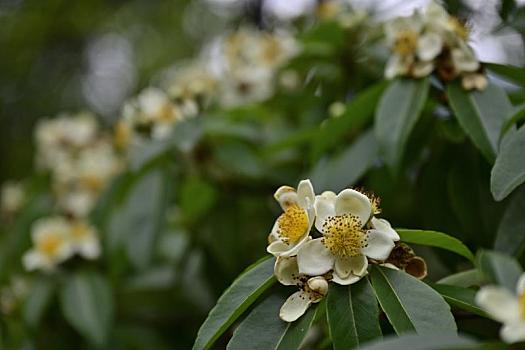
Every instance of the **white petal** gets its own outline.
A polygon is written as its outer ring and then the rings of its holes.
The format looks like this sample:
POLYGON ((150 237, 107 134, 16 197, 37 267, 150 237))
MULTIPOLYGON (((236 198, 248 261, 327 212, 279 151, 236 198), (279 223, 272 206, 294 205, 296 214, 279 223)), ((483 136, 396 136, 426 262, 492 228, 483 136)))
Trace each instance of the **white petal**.
POLYGON ((307 209, 313 208, 315 199, 315 195, 313 187, 310 180, 303 180, 299 182, 297 189, 297 197, 298 203, 302 208, 307 209))
POLYGON ((476 295, 476 303, 495 319, 501 322, 512 322, 520 319, 521 318, 519 301, 517 299, 512 293, 503 287, 493 286, 487 286, 480 289, 476 295))
POLYGON ((386 260, 390 254, 394 246, 394 243, 392 239, 381 231, 373 230, 369 230, 367 233, 367 246, 362 249, 362 253, 369 257, 373 259, 380 260, 386 260))
POLYGON ((338 194, 336 199, 335 206, 336 215, 340 215, 349 213, 350 214, 357 216, 360 220, 363 226, 367 223, 372 213, 371 204, 369 198, 365 195, 355 190, 351 189, 345 189, 338 194))
POLYGON ((363 276, 358 276, 351 274, 345 278, 342 278, 340 277, 336 274, 334 274, 332 280, 332 282, 336 283, 340 285, 349 285, 358 282, 362 277, 363 276))
POLYGON ((458 72, 472 72, 478 69, 480 64, 472 50, 466 44, 462 49, 458 48, 451 51, 452 60, 455 68, 458 72))
POLYGON ((359 255, 354 257, 340 258, 336 258, 334 271, 339 277, 344 278, 348 277, 351 274, 358 276, 362 276, 366 273, 368 265, 368 261, 365 255, 359 255))
POLYGON ((298 252, 297 256, 300 273, 311 276, 319 276, 331 270, 334 266, 335 258, 330 251, 326 248, 322 242, 322 237, 317 239, 314 239, 302 245, 298 252))
POLYGON ((434 59, 441 51, 443 43, 441 36, 436 33, 430 32, 421 36, 418 41, 417 53, 420 59, 424 61, 430 61, 434 59))
POLYGON ((269 244, 267 248, 267 252, 275 256, 292 256, 296 255, 301 247, 312 238, 306 233, 300 241, 295 244, 288 244, 278 239, 269 244))
POLYGON ((80 255, 87 259, 95 259, 99 257, 101 252, 99 240, 95 237, 91 238, 93 239, 86 239, 79 247, 79 251, 80 255))
POLYGON ((391 263, 384 263, 382 264, 378 264, 381 266, 395 270, 399 270, 399 268, 391 263))
POLYGON ((303 315, 311 304, 308 294, 303 291, 298 291, 291 295, 285 302, 282 306, 280 310, 279 316, 283 321, 288 322, 292 322, 296 320, 303 315))
POLYGON ((278 201, 282 209, 285 210, 289 205, 297 203, 297 194, 294 188, 293 188, 289 186, 280 186, 274 194, 274 198, 278 201))
POLYGON ((47 265, 44 260, 42 255, 35 250, 31 250, 24 254, 22 261, 25 269, 28 271, 32 271, 43 267, 47 265))
POLYGON ((395 241, 398 241, 400 238, 397 232, 393 229, 388 221, 384 219, 378 219, 374 217, 371 220, 372 227, 376 230, 382 232, 395 241))
POLYGON ((322 232, 322 228, 325 221, 327 217, 335 215, 335 196, 325 196, 324 194, 320 196, 317 196, 315 200, 315 210, 316 216, 315 225, 318 231, 322 232))
POLYGON ((523 273, 520 277, 517 283, 516 290, 517 294, 520 295, 525 294, 525 273, 523 273))
POLYGON ((296 285, 299 281, 299 272, 297 262, 297 257, 278 257, 274 266, 274 274, 279 282, 284 285, 296 285))
POLYGON ((525 341, 525 321, 521 321, 519 322, 513 322, 505 325, 501 328, 500 333, 501 339, 510 344, 518 342, 525 341))
POLYGON ((412 73, 413 77, 417 78, 421 78, 427 76, 432 73, 432 72, 434 68, 434 63, 431 61, 419 61, 413 65, 412 73))

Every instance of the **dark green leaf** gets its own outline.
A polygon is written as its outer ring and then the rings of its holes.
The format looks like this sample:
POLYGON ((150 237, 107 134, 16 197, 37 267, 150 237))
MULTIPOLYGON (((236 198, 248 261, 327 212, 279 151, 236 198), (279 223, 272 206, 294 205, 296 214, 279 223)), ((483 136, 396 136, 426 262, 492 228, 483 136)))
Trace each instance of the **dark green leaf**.
POLYGON ((107 339, 113 318, 113 301, 111 288, 106 280, 101 276, 94 273, 82 272, 70 276, 66 279, 61 290, 60 299, 62 311, 67 321, 81 334, 97 346, 101 346, 105 344, 107 339))
POLYGON ((511 81, 516 83, 522 86, 525 86, 525 69, 521 67, 492 63, 485 63, 485 65, 488 69, 501 76, 510 80, 511 81))
POLYGON ((295 322, 289 323, 282 321, 279 317, 279 310, 287 298, 279 295, 271 295, 259 304, 246 318, 235 331, 227 347, 228 350, 242 350, 246 349, 255 350, 291 350, 299 348, 314 320, 317 309, 316 305, 312 306, 304 315, 295 322))
POLYGON ((507 119, 502 128, 500 138, 515 124, 525 119, 525 104, 521 104, 523 105, 517 106, 514 110, 514 111, 509 119, 507 119))
POLYGON ((513 291, 514 291, 518 280, 523 271, 519 263, 514 258, 497 252, 487 251, 482 251, 478 253, 477 260, 478 267, 481 271, 482 274, 488 282, 501 285, 513 291))
POLYGON ((381 98, 376 114, 375 121, 375 134, 386 161, 391 167, 397 166, 401 160, 407 141, 420 115, 427 98, 429 87, 429 80, 427 78, 419 80, 399 79, 392 82, 381 98))
POLYGON ((108 230, 108 244, 111 250, 116 250, 120 247, 124 246, 128 253, 128 257, 135 266, 142 269, 147 267, 152 258, 157 237, 162 227, 165 213, 167 190, 167 180, 164 171, 160 169, 154 169, 144 174, 141 174, 130 186, 122 204, 117 208, 111 217, 108 230))
POLYGON ((473 289, 454 286, 442 284, 431 284, 429 285, 444 297, 444 298, 450 305, 469 312, 485 317, 487 317, 486 313, 480 308, 476 305, 475 300, 476 291, 473 289))
POLYGON ((508 135, 502 143, 500 151, 491 173, 491 191, 494 197, 498 201, 503 199, 507 196, 518 186, 525 181, 525 126, 523 126, 516 132, 508 135))
POLYGON ((464 257, 474 262, 474 257, 470 250, 459 240, 456 238, 443 233, 434 231, 401 229, 396 229, 396 230, 400 236, 401 240, 405 242, 441 248, 447 250, 451 251, 464 257))
POLYGON ((374 111, 378 101, 386 87, 386 82, 381 82, 365 90, 351 100, 346 106, 346 110, 340 117, 327 119, 318 132, 314 140, 312 151, 313 155, 313 159, 316 159, 325 151, 343 142, 343 140, 351 132, 363 126, 370 121, 373 116, 374 111))
POLYGON ((500 135, 502 129, 504 124, 512 112, 513 108, 504 90, 493 84, 489 84, 484 91, 477 91, 467 92, 457 83, 453 83, 448 85, 448 95, 451 106, 460 124, 476 146, 490 162, 493 162, 498 152, 500 135))
POLYGON ((481 280, 479 274, 479 270, 475 269, 459 272, 440 279, 437 283, 461 287, 465 288, 473 286, 479 286, 481 280))
POLYGON ((512 197, 507 206, 499 225, 494 245, 495 249, 496 250, 510 255, 519 256, 525 247, 525 187, 522 186, 512 197))
POLYGON ((378 147, 373 132, 369 131, 364 133, 349 147, 341 153, 331 158, 322 159, 313 170, 310 177, 318 191, 328 190, 337 191, 341 190, 354 184, 373 165, 377 158, 378 147))
POLYGON ((441 335, 437 334, 427 335, 420 335, 409 334, 399 337, 391 337, 382 341, 372 342, 361 348, 363 350, 416 350, 459 349, 475 349, 477 343, 469 338, 455 335, 441 335))
POLYGON ((367 278, 363 278, 358 283, 348 286, 331 285, 327 298, 326 307, 327 317, 334 350, 343 349, 347 349, 358 346, 365 342, 378 338, 382 336, 381 330, 379 324, 379 308, 372 288, 367 278))
POLYGON ((417 279, 402 271, 381 267, 374 267, 371 272, 371 278, 374 290, 381 306, 397 334, 409 332, 415 332, 422 335, 441 333, 439 334, 454 334, 457 328, 449 306, 441 296, 429 286, 417 279))
POLYGON ((34 328, 38 326, 53 295, 55 287, 54 281, 46 277, 40 277, 34 281, 31 287, 31 290, 24 303, 22 309, 22 317, 28 326, 34 328))
POLYGON ((180 193, 180 206, 184 216, 190 219, 196 219, 207 212, 214 203, 217 197, 217 193, 214 187, 206 181, 197 177, 187 177, 181 186, 180 193))
POLYGON ((193 346, 194 350, 206 349, 210 348, 217 338, 226 331, 229 326, 266 290, 275 283, 275 279, 273 275, 273 269, 275 258, 262 260, 251 266, 237 278, 218 300, 216 305, 210 312, 207 318, 200 328, 193 346))

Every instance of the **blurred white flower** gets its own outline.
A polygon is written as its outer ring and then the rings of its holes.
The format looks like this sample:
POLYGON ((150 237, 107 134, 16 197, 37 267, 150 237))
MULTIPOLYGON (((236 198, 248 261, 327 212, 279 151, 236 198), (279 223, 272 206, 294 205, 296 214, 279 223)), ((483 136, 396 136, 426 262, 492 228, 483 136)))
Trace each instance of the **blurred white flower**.
POLYGON ((23 258, 23 264, 26 270, 30 271, 39 269, 47 271, 51 271, 60 263, 66 260, 72 256, 74 252, 70 237, 70 226, 68 221, 62 217, 57 216, 40 219, 35 222, 32 227, 32 233, 33 248, 26 252, 23 258))
POLYGON ((71 223, 71 243, 73 247, 74 252, 87 259, 95 259, 99 257, 101 252, 100 244, 98 236, 95 228, 84 221, 77 220, 71 223))
POLYGON ((516 288, 516 295, 504 287, 496 286, 486 286, 481 288, 476 295, 476 303, 482 308, 491 316, 496 320, 504 324, 500 331, 500 336, 505 342, 510 343, 525 341, 525 274, 522 274, 518 281, 516 288))
POLYGON ((3 184, 1 191, 1 208, 3 213, 10 214, 15 213, 19 211, 23 205, 26 199, 26 195, 24 187, 21 183, 17 182, 10 181, 3 184))
POLYGON ((292 294, 281 307, 279 315, 282 320, 286 322, 292 322, 296 320, 304 314, 311 304, 320 302, 328 291, 328 281, 322 276, 318 276, 310 277, 303 274, 299 273, 297 261, 297 257, 281 257, 277 258, 274 268, 274 273, 277 279, 281 284, 296 286, 301 290, 292 294))
POLYGON ((298 185, 297 190, 288 186, 282 186, 275 192, 274 197, 279 203, 284 212, 276 221, 268 238, 269 244, 266 250, 275 256, 291 256, 296 255, 300 247, 309 240, 309 232, 314 222, 315 214, 314 206, 315 194, 310 180, 302 180, 298 185))

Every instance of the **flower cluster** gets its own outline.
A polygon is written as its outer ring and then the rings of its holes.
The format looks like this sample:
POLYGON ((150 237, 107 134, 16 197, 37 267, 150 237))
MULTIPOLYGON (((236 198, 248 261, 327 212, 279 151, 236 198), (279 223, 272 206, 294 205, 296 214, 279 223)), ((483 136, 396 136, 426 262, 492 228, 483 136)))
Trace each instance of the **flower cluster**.
POLYGON ((40 219, 35 222, 32 227, 32 233, 33 248, 26 252, 23 258, 24 267, 29 271, 37 269, 41 269, 45 271, 51 271, 59 264, 76 254, 81 256, 86 259, 96 259, 100 254, 100 246, 98 237, 95 228, 88 224, 87 221, 80 219, 70 219, 60 216, 53 216, 40 219))
POLYGON ((36 128, 37 164, 40 168, 49 172, 51 176, 51 185, 59 207, 65 214, 78 218, 83 218, 91 211, 102 191, 110 180, 122 170, 122 162, 115 151, 109 136, 104 134, 100 129, 96 119, 92 114, 81 113, 77 115, 65 115, 52 119, 40 121, 36 128))
POLYGON ((216 60, 214 71, 218 84, 219 101, 224 106, 234 106, 262 101, 270 97, 273 93, 278 70, 299 52, 299 46, 295 39, 287 32, 279 32, 271 33, 250 29, 243 29, 232 33, 218 41, 212 50, 210 59, 216 60))
POLYGON ((510 343, 525 341, 525 274, 522 274, 517 283, 516 290, 516 295, 504 287, 496 286, 486 286, 481 288, 476 295, 476 303, 481 307, 492 317, 496 320, 504 324, 500 331, 500 336, 505 342, 510 343))
POLYGON ((5 216, 9 216, 14 214, 18 212, 22 207, 26 199, 26 193, 24 187, 22 183, 10 181, 2 185, 1 192, 0 205, 1 211, 5 216))
POLYGON ((274 195, 284 212, 276 221, 269 236, 267 251, 277 257, 274 273, 279 281, 285 285, 296 285, 301 289, 287 300, 281 309, 280 318, 290 323, 300 317, 312 303, 319 302, 328 290, 328 281, 343 285, 348 285, 356 282, 366 275, 369 262, 374 263, 381 263, 386 261, 399 238, 397 233, 386 220, 375 217, 380 213, 379 198, 353 189, 345 189, 338 194, 328 191, 316 196, 311 183, 308 179, 299 183, 297 190, 288 186, 281 186, 274 195), (314 225, 320 236, 314 239, 311 231, 314 225))
POLYGON ((443 81, 450 81, 460 77, 463 88, 470 90, 474 89, 483 90, 487 84, 487 79, 483 73, 481 65, 471 47, 467 44, 469 33, 468 28, 456 18, 449 15, 444 8, 432 1, 424 12, 415 12, 412 16, 396 18, 385 24, 385 31, 386 39, 392 51, 392 55, 388 61, 385 71, 385 77, 390 78, 398 76, 407 76, 415 78, 425 77, 435 71, 443 81))

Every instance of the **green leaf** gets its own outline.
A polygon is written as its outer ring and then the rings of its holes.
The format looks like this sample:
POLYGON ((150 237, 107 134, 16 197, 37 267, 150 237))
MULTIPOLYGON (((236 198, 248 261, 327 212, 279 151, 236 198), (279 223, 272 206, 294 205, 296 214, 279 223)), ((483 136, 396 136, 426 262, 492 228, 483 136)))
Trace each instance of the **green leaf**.
POLYGON ((518 131, 507 136, 501 146, 500 152, 492 169, 490 186, 494 198, 499 201, 506 197, 517 187, 525 181, 525 126, 522 126, 518 131))
POLYGON ((361 350, 414 350, 461 349, 477 349, 477 343, 469 338, 463 336, 451 335, 442 335, 438 334, 424 335, 407 334, 400 337, 391 337, 381 341, 372 342, 361 348, 361 350))
POLYGON ((441 284, 428 284, 444 297, 444 298, 450 305, 469 312, 479 315, 483 317, 487 317, 486 313, 480 308, 476 305, 475 300, 476 291, 473 289, 441 284))
POLYGON ((97 346, 105 345, 113 319, 113 303, 111 287, 103 277, 93 272, 82 272, 70 276, 66 279, 60 293, 60 300, 62 312, 67 321, 81 334, 97 346))
POLYGON ((216 306, 211 310, 207 318, 201 326, 198 332, 197 337, 193 346, 194 350, 206 349, 210 348, 220 335, 224 333, 231 324, 266 290, 276 282, 273 274, 274 258, 262 260, 251 266, 242 273, 222 295, 217 302, 216 306))
POLYGON ((363 134, 343 152, 331 158, 326 158, 317 163, 309 178, 313 181, 317 190, 322 191, 327 190, 338 191, 350 186, 356 182, 365 174, 368 169, 372 167, 377 158, 378 148, 373 132, 369 131, 363 134))
POLYGON ((197 219, 208 211, 213 205, 217 197, 217 191, 210 183, 198 177, 190 177, 188 176, 181 185, 180 194, 180 206, 184 216, 192 220, 197 219))
POLYGON ((326 306, 327 318, 334 350, 357 347, 363 343, 383 336, 379 324, 379 308, 372 288, 367 278, 363 278, 358 283, 347 286, 331 285, 327 298, 326 306))
POLYGON ((382 97, 379 103, 375 118, 375 134, 387 164, 394 168, 400 163, 408 139, 420 115, 427 98, 429 89, 429 78, 419 80, 407 79, 398 79, 392 82, 382 97))
POLYGON ((525 247, 525 187, 521 186, 511 198, 506 208, 498 228, 494 245, 495 250, 511 255, 518 256, 522 253, 525 247))
POLYGON ((507 119, 503 126, 501 131, 500 138, 501 139, 508 130, 515 124, 523 120, 525 120, 525 104, 520 105, 515 108, 514 107, 514 111, 509 119, 507 119))
POLYGON ((488 69, 501 76, 508 79, 513 82, 525 87, 525 70, 523 67, 519 67, 510 65, 497 64, 493 63, 483 63, 488 69))
POLYGON ((34 281, 31 286, 31 290, 24 303, 22 309, 22 316, 25 322, 30 328, 37 328, 54 293, 55 287, 54 281, 47 277, 43 276, 34 281))
POLYGON ((386 87, 386 82, 381 82, 368 88, 352 99, 346 106, 346 110, 340 117, 327 119, 323 124, 313 141, 312 151, 313 159, 317 159, 322 153, 339 144, 343 143, 344 138, 351 132, 363 126, 370 121, 373 116, 374 111, 378 101, 386 87))
POLYGON ((481 281, 478 269, 470 269, 470 270, 459 272, 440 279, 437 283, 467 288, 473 286, 479 286, 481 281))
POLYGON ((417 279, 402 271, 381 267, 374 267, 371 272, 371 278, 373 287, 382 309, 385 313, 397 334, 416 331, 415 332, 421 335, 441 333, 442 334, 453 334, 458 330, 449 306, 441 296, 429 286, 417 279))
POLYGON ((512 112, 513 108, 504 90, 496 85, 490 84, 482 91, 477 91, 467 92, 457 83, 453 83, 448 85, 448 95, 451 106, 460 124, 476 146, 489 161, 493 162, 498 152, 500 135, 501 131, 506 120, 512 112))
POLYGON ((299 348, 314 320, 317 310, 317 305, 311 306, 307 312, 295 322, 289 323, 282 321, 279 317, 279 311, 286 299, 286 296, 276 295, 271 295, 261 302, 246 318, 235 331, 227 347, 228 350, 243 350, 247 349, 254 350, 291 350, 299 348))
POLYGON ((477 260, 478 267, 483 275, 489 283, 499 284, 507 288, 512 291, 514 291, 516 287, 518 279, 523 272, 522 268, 518 262, 512 257, 497 252, 489 251, 482 251, 478 253, 477 260))
POLYGON ((129 258, 136 268, 143 269, 148 266, 152 258, 157 238, 164 222, 167 191, 167 180, 165 172, 160 169, 154 169, 139 175, 128 189, 123 202, 116 209, 110 219, 108 231, 108 242, 109 247, 112 251, 116 251, 123 246, 125 247, 129 258))
POLYGON ((410 243, 435 247, 444 249, 460 255, 468 259, 473 262, 474 261, 474 257, 472 253, 461 241, 456 238, 440 232, 423 230, 396 229, 402 241, 410 243))

